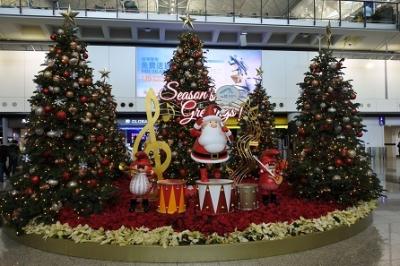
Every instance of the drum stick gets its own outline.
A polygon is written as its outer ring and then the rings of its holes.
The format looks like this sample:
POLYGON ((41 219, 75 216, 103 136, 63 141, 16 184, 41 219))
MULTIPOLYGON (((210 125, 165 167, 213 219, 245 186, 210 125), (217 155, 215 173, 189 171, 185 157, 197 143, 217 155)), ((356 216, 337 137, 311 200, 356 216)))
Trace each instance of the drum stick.
POLYGON ((274 174, 266 167, 265 166, 254 154, 253 157, 258 163, 259 163, 261 167, 271 175, 273 175, 271 176, 275 179, 276 178, 275 174, 274 174))

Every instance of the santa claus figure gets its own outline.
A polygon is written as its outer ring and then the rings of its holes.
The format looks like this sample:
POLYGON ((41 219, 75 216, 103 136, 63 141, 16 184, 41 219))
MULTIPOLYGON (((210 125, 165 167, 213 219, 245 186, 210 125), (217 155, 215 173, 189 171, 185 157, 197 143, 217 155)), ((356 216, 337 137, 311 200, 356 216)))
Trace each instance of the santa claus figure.
POLYGON ((260 165, 259 176, 259 185, 260 191, 264 205, 268 205, 270 203, 279 204, 274 191, 276 191, 283 180, 282 173, 285 167, 285 162, 281 160, 278 160, 279 150, 275 149, 266 149, 262 154, 260 162, 258 161, 260 165))
POLYGON ((130 206, 129 211, 133 213, 136 209, 138 199, 142 198, 142 206, 144 211, 147 212, 149 211, 149 204, 148 195, 151 189, 152 185, 150 181, 154 174, 150 161, 146 153, 142 151, 138 151, 135 156, 138 159, 130 165, 131 180, 129 188, 131 193, 134 195, 130 202, 130 206))
POLYGON ((192 136, 197 138, 192 148, 191 156, 193 160, 202 163, 210 164, 217 163, 221 163, 227 161, 229 157, 227 150, 227 142, 232 141, 233 137, 231 131, 223 125, 220 117, 216 115, 217 105, 209 105, 205 110, 203 118, 199 118, 190 132, 192 136))

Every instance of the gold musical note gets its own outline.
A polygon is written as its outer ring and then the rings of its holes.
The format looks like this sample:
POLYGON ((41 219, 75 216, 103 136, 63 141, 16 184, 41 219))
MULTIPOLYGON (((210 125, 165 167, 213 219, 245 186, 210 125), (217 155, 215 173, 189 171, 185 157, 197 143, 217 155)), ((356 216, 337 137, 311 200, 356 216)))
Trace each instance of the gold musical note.
POLYGON ((176 104, 165 102, 160 104, 160 111, 161 117, 163 122, 167 122, 169 121, 177 115, 178 111, 175 110, 178 109, 179 109, 176 104))
POLYGON ((238 152, 240 157, 245 161, 237 167, 234 171, 231 170, 230 176, 232 176, 235 184, 239 184, 245 176, 253 170, 257 165, 253 157, 250 147, 258 147, 261 135, 261 128, 257 118, 258 112, 258 106, 252 107, 250 101, 248 100, 242 104, 242 113, 246 114, 248 122, 248 130, 246 135, 242 135, 236 142, 236 148, 238 152))
POLYGON ((147 93, 145 100, 145 106, 147 119, 148 123, 146 125, 139 133, 134 143, 133 150, 133 158, 138 150, 140 141, 144 135, 148 132, 149 136, 145 144, 144 152, 149 155, 150 152, 152 152, 154 156, 154 163, 155 161, 154 171, 157 176, 158 180, 163 179, 163 173, 168 167, 171 161, 171 150, 169 146, 166 142, 157 140, 154 125, 160 115, 160 107, 159 102, 152 88, 147 93), (165 160, 161 163, 160 152, 162 150, 165 152, 166 156, 165 160), (152 106, 154 107, 154 115, 153 117, 152 106))

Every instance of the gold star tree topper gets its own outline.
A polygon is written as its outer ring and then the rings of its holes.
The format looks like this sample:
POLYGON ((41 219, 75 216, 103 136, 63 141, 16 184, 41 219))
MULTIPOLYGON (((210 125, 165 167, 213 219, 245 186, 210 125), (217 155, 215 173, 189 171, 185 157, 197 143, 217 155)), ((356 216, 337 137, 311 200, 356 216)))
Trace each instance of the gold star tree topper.
POLYGON ((69 4, 67 11, 66 12, 62 12, 61 14, 64 18, 65 21, 72 24, 75 24, 75 20, 74 22, 75 17, 80 13, 78 12, 72 11, 71 7, 70 6, 69 4))
POLYGON ((186 16, 183 16, 179 18, 181 19, 183 23, 183 27, 187 27, 193 30, 194 29, 193 22, 197 19, 191 18, 189 14, 186 14, 186 16))
POLYGON ((328 45, 328 49, 329 48, 332 42, 332 34, 330 21, 329 20, 328 25, 326 28, 326 37, 328 45))
POLYGON ((109 77, 110 71, 108 71, 105 67, 104 69, 99 71, 100 75, 101 73, 101 78, 104 79, 110 78, 109 77))

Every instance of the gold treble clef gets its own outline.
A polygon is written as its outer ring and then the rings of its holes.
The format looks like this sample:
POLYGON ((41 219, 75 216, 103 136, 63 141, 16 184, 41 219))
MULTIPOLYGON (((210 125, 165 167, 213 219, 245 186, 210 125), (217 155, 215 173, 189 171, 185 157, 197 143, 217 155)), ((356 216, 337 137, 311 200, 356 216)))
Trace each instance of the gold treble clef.
POLYGON ((147 123, 139 133, 136 138, 134 143, 133 150, 133 160, 135 160, 134 157, 138 150, 140 141, 145 134, 149 131, 149 136, 147 140, 146 140, 144 152, 149 155, 150 152, 152 152, 154 156, 154 171, 157 176, 159 180, 163 178, 163 173, 168 167, 171 161, 171 149, 165 141, 158 141, 156 137, 154 126, 160 114, 160 109, 159 102, 152 88, 147 93, 145 100, 145 106, 147 119, 147 123), (163 149, 166 155, 165 160, 161 163, 160 152, 163 149), (154 108, 154 117, 152 111, 152 105, 154 108))

